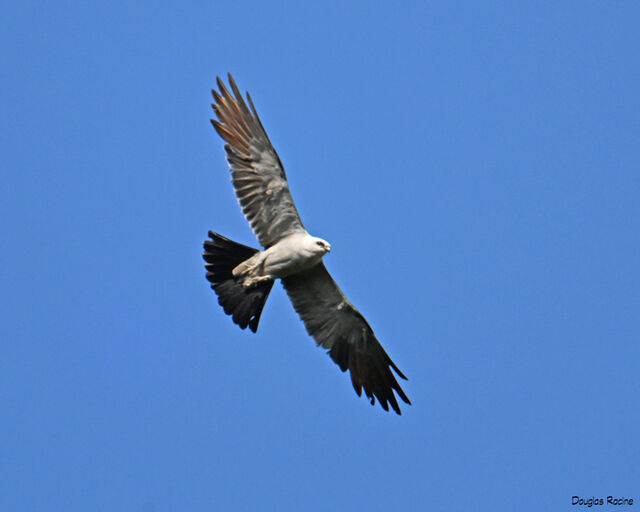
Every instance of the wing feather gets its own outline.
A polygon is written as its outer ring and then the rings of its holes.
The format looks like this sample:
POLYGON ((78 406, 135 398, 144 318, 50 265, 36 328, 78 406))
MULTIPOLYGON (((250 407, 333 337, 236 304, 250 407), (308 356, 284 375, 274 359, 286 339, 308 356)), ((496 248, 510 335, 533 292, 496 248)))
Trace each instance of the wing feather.
POLYGON ((247 94, 248 107, 231 75, 228 75, 232 95, 218 76, 217 83, 219 91, 211 90, 215 103, 211 105, 218 120, 210 120, 216 131, 226 143, 225 148, 232 175, 232 183, 243 212, 262 246, 268 248, 281 239, 297 231, 305 231, 291 195, 283 166, 271 143, 248 93, 247 94))
POLYGON ((352 384, 356 392, 360 397, 363 390, 373 405, 376 397, 384 410, 389 410, 389 404, 397 414, 402 414, 394 392, 407 404, 411 403, 397 381, 391 370, 392 368, 400 378, 407 379, 389 357, 375 336, 373 331, 363 316, 345 297, 326 269, 322 262, 308 270, 283 279, 282 282, 296 311, 302 319, 307 331, 319 345, 326 349, 331 357, 342 371, 350 370, 352 384))

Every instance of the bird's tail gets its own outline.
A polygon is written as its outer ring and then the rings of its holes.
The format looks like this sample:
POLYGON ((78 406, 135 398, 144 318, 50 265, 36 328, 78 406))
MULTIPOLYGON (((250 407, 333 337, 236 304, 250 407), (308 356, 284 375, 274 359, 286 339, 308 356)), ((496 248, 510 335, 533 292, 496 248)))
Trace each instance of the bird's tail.
POLYGON ((217 296, 226 314, 231 315, 234 322, 244 329, 248 326, 253 332, 257 331, 259 321, 264 305, 273 286, 273 280, 263 281, 252 287, 245 287, 233 276, 232 272, 235 267, 255 254, 258 250, 232 241, 219 234, 209 231, 210 240, 204 241, 204 251, 203 255, 207 272, 206 276, 217 296))

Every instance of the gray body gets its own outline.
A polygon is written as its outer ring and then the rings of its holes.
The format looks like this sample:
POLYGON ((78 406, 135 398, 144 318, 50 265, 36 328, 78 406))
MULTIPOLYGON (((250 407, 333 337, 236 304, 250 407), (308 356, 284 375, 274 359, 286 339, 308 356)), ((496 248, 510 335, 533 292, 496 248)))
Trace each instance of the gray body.
POLYGON ((320 238, 314 237, 304 231, 295 233, 286 237, 267 249, 259 252, 233 269, 233 275, 242 280, 243 286, 250 287, 269 279, 273 280, 288 277, 308 269, 320 262, 325 254, 330 251, 330 244, 320 238))

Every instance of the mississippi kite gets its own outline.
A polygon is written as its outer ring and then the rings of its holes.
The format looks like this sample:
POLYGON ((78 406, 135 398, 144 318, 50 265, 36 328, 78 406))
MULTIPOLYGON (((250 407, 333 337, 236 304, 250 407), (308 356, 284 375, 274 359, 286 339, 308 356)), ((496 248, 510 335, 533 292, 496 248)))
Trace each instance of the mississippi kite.
POLYGON ((229 73, 230 93, 221 79, 217 79, 218 91, 212 91, 215 102, 212 106, 217 118, 211 121, 218 134, 223 138, 234 189, 243 211, 264 250, 260 251, 232 241, 214 232, 209 232, 210 240, 205 241, 203 257, 206 263, 207 277, 225 312, 244 330, 247 326, 256 333, 262 310, 275 280, 280 279, 296 311, 316 343, 324 348, 343 372, 349 369, 354 390, 360 396, 363 390, 373 406, 376 397, 384 410, 389 410, 389 403, 397 414, 402 414, 393 391, 407 404, 411 403, 390 369, 402 378, 407 379, 386 353, 365 318, 345 297, 323 264, 323 256, 332 249, 326 241, 309 235, 303 226, 290 192, 283 166, 269 139, 248 93, 246 103, 229 73))

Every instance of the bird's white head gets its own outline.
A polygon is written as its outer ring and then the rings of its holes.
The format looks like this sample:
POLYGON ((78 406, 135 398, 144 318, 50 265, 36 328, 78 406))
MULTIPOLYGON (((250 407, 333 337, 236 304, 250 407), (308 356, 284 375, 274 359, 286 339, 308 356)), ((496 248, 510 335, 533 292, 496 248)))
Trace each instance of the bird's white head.
POLYGON ((331 251, 331 247, 329 243, 322 239, 316 237, 312 237, 311 240, 313 248, 313 252, 317 254, 323 255, 331 251))

